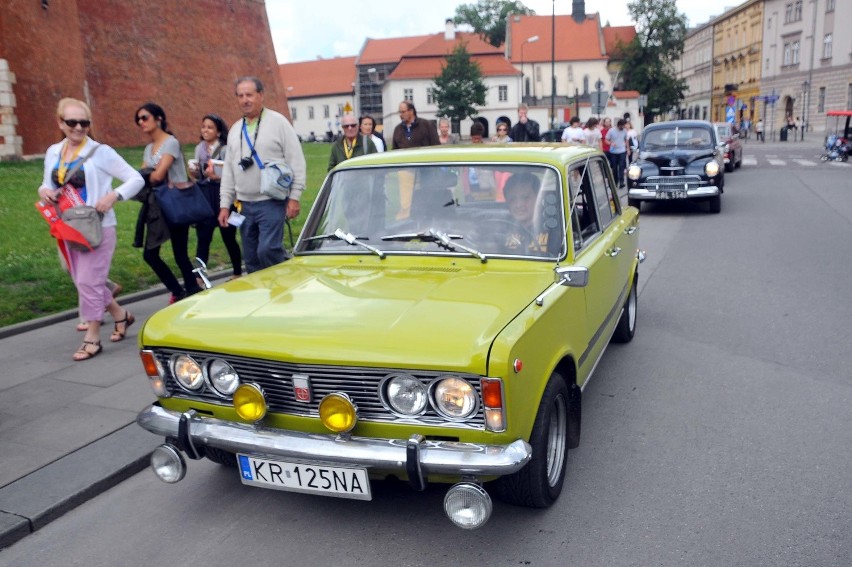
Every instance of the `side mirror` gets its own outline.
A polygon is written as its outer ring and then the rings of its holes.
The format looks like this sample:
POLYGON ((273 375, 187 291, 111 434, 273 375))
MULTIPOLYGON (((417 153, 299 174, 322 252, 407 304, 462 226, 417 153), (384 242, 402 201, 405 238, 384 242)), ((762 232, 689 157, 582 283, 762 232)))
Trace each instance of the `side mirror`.
POLYGON ((588 279, 589 275, 588 268, 577 266, 565 266, 563 267, 558 267, 554 270, 557 276, 557 283, 564 286, 573 287, 586 287, 588 283, 588 279))

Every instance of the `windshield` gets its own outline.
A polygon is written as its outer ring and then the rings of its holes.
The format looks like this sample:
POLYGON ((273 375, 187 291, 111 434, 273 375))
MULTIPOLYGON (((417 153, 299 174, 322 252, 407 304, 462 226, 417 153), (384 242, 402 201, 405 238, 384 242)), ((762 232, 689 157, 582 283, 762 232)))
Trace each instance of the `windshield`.
POLYGON ((671 128, 661 128, 650 130, 645 132, 643 140, 644 148, 651 151, 664 148, 705 149, 711 149, 713 146, 711 132, 708 128, 696 127, 675 127, 671 128))
POLYGON ((491 256, 508 256, 558 259, 564 255, 566 236, 560 177, 555 169, 541 165, 472 164, 467 163, 402 167, 394 166, 341 170, 327 179, 297 244, 296 253, 374 254, 382 256, 395 253, 412 254, 460 255, 486 260, 491 256))

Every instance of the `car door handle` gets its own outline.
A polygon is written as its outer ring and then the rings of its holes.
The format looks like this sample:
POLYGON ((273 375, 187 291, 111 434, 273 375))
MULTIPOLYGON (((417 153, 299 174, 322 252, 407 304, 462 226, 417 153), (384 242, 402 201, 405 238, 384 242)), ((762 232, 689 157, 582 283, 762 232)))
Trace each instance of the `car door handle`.
POLYGON ((639 227, 633 226, 626 228, 624 231, 625 234, 630 235, 634 234, 638 228, 639 227))
POLYGON ((619 247, 615 247, 605 252, 606 255, 610 257, 614 257, 618 255, 621 251, 622 249, 619 247))

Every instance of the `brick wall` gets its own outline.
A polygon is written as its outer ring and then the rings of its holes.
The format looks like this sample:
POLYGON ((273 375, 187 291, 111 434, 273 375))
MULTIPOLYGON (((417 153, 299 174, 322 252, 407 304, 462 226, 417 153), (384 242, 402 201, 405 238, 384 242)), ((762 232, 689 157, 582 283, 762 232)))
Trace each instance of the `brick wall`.
POLYGON ((219 114, 229 123, 240 117, 233 90, 233 81, 241 75, 256 75, 265 83, 265 105, 288 115, 288 106, 279 75, 263 0, 195 0, 191 2, 152 2, 148 0, 82 0, 50 1, 46 10, 36 0, 4 0, 0 9, 0 57, 5 57, 17 79, 14 93, 18 103, 17 114, 24 153, 41 153, 61 136, 52 117, 58 100, 66 95, 85 99, 93 107, 94 137, 115 146, 141 145, 148 142, 133 123, 134 112, 143 102, 154 101, 165 109, 171 129, 183 144, 197 144, 201 116, 212 111, 219 114))

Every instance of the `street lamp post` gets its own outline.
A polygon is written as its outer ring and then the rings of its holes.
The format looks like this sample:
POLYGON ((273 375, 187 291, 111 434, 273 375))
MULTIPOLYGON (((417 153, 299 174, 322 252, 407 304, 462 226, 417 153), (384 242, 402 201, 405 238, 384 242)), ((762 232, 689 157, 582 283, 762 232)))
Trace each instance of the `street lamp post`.
MULTIPOLYGON (((539 39, 539 35, 535 35, 528 38, 522 42, 521 47, 522 78, 521 81, 521 100, 523 103, 525 87, 524 58, 524 48, 525 44, 537 42, 539 39)), ((533 90, 535 90, 535 82, 533 79, 533 90)))
POLYGON ((551 129, 555 128, 556 119, 555 112, 555 92, 556 88, 555 67, 555 0, 552 0, 552 35, 551 58, 551 96, 550 127, 551 129))
POLYGON ((809 92, 809 81, 805 80, 802 85, 802 116, 801 123, 799 124, 801 132, 801 140, 804 141, 805 126, 807 117, 807 105, 810 103, 807 100, 807 96, 809 92))

